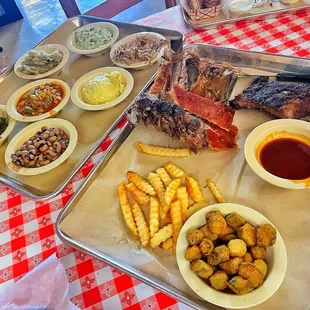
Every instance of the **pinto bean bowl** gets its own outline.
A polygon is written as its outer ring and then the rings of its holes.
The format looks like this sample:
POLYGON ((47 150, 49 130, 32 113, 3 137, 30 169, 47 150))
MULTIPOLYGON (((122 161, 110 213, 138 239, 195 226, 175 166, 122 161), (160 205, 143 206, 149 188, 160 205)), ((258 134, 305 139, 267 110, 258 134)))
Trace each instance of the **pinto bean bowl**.
POLYGON ((47 172, 58 166, 66 160, 72 154, 77 142, 77 132, 73 124, 65 120, 56 118, 38 122, 30 125, 25 128, 16 135, 9 144, 6 150, 5 159, 7 166, 15 173, 23 175, 35 175, 47 172))

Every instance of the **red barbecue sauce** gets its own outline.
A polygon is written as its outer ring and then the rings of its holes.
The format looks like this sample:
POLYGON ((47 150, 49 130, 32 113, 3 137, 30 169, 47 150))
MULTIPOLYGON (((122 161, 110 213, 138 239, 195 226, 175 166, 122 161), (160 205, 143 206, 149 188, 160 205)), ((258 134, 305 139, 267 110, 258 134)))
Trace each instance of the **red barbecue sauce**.
POLYGON ((262 166, 270 173, 281 178, 293 180, 301 180, 306 179, 310 177, 310 146, 303 142, 299 140, 291 138, 280 138, 271 141, 265 144, 262 148, 259 155, 262 166))

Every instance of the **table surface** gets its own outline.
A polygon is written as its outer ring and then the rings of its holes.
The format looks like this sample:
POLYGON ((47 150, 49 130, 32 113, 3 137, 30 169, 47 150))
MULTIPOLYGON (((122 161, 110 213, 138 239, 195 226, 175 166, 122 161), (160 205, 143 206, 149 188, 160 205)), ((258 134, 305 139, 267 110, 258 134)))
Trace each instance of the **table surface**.
MULTIPOLYGON (((144 309, 171 309, 189 309, 189 307, 111 267, 104 263, 80 252, 61 242, 55 233, 55 222, 59 212, 82 183, 112 139, 124 124, 124 120, 117 127, 59 196, 49 201, 43 202, 29 200, 6 186, 0 185, 0 293, 15 283, 26 273, 52 254, 56 252, 65 267, 69 282, 69 295, 73 303, 83 309, 144 309)), ((178 30, 186 33, 187 43, 204 43, 261 52, 278 53, 284 55, 310 57, 310 16, 304 13, 299 13, 260 21, 240 24, 228 24, 202 30, 195 31, 186 27, 183 21, 179 7, 175 7, 139 21, 141 24, 178 30)))

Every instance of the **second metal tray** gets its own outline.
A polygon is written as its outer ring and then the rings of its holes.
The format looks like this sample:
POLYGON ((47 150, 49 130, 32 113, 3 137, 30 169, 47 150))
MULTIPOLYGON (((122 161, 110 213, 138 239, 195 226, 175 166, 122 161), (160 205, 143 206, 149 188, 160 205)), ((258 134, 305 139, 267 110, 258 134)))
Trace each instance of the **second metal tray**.
POLYGON ((218 25, 228 23, 241 22, 250 21, 254 22, 259 21, 265 18, 273 18, 280 15, 300 13, 310 13, 310 6, 306 4, 301 0, 293 4, 287 5, 283 4, 278 0, 272 0, 266 3, 261 7, 251 9, 251 11, 242 15, 238 16, 230 17, 228 10, 226 5, 223 6, 219 15, 213 18, 204 19, 195 21, 191 19, 181 4, 181 10, 185 23, 189 26, 194 29, 204 28, 218 25))
MULTIPOLYGON (((140 71, 130 70, 134 78, 134 87, 132 92, 123 102, 116 106, 107 110, 101 111, 84 111, 77 107, 70 101, 57 116, 68 120, 74 124, 78 132, 78 143, 72 155, 60 166, 44 174, 33 176, 22 176, 12 173, 6 166, 4 159, 4 153, 8 142, 4 143, 0 148, 0 182, 33 199, 45 200, 57 196, 69 182, 75 174, 84 164, 109 134, 111 130, 122 118, 128 105, 157 71, 158 65, 154 64, 148 68, 140 71)), ((69 34, 79 27, 90 23, 102 21, 108 21, 118 26, 120 33, 119 39, 131 34, 143 31, 150 31, 157 32, 165 36, 170 41, 172 49, 177 50, 182 48, 184 39, 184 35, 177 31, 119 22, 107 20, 95 17, 83 16, 79 16, 68 20, 41 43, 38 45, 55 43, 64 45, 69 34)), ((70 56, 68 62, 58 76, 52 76, 67 82, 71 88, 75 81, 84 74, 92 70, 102 67, 113 66, 109 56, 109 52, 99 57, 94 58, 78 55, 70 52, 70 56)), ((20 87, 29 82, 18 77, 13 73, 11 69, 0 77, 0 88, 1 98, 0 102, 5 104, 11 94, 20 87)), ((13 136, 28 124, 17 122, 15 127, 8 140, 12 139, 13 136)))
MULTIPOLYGON (((177 284, 167 283, 166 279, 154 275, 157 271, 152 274, 138 267, 134 267, 126 263, 126 258, 114 252, 114 255, 108 254, 110 250, 111 245, 105 243, 107 238, 102 235, 100 249, 93 246, 86 242, 82 242, 61 230, 60 226, 63 221, 75 211, 79 210, 79 202, 84 194, 86 201, 86 212, 90 213, 91 207, 87 195, 87 190, 91 187, 93 182, 105 168, 113 156, 121 158, 125 165, 110 167, 110 174, 105 178, 109 185, 106 191, 110 191, 118 184, 111 184, 111 171, 124 174, 124 167, 126 166, 128 159, 124 153, 122 154, 117 151, 123 144, 126 139, 130 140, 130 135, 135 133, 135 127, 131 126, 127 123, 120 131, 115 139, 88 176, 86 181, 74 194, 58 216, 56 224, 56 230, 58 235, 63 242, 67 243, 73 247, 99 259, 123 271, 145 283, 152 286, 197 309, 215 309, 217 307, 193 297, 181 290, 176 288, 177 284)), ((203 57, 207 57, 214 60, 228 62, 233 65, 239 67, 245 67, 254 71, 259 70, 261 74, 271 72, 279 72, 284 71, 310 73, 310 60, 298 58, 237 50, 212 46, 204 44, 187 45, 184 50, 196 51, 203 57)), ((118 209, 104 203, 107 199, 104 195, 104 189, 102 189, 101 206, 110 210, 110 212, 117 212, 118 209)), ((87 235, 89 231, 81 230, 83 236, 87 235)), ((278 218, 276 208, 273 217, 278 218)), ((100 220, 103 224, 106 219, 100 217, 100 220)), ((149 165, 151 165, 152 159, 149 159, 149 165)), ((82 218, 81 214, 76 223, 82 218)), ((115 227, 115 231, 118 231, 119 227, 115 227)), ((241 158, 241 167, 244 159, 241 158)), ((246 191, 246 199, 248 199, 248 194, 246 191)), ((243 156, 240 151, 238 156, 243 156)), ((133 146, 133 140, 129 143, 133 146)), ((237 174, 240 172, 236 167, 237 174)), ((98 234, 94 226, 94 231, 98 234)), ((256 118, 252 116, 253 121, 256 118)), ((301 194, 301 190, 297 194, 301 194)), ((116 195, 113 191, 116 200, 116 195)))

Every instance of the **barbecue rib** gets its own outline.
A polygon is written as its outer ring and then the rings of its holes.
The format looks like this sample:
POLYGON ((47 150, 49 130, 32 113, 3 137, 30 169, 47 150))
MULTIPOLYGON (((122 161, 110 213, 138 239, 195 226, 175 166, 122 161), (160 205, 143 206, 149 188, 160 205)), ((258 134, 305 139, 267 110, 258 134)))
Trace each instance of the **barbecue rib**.
POLYGON ((209 148, 213 150, 220 151, 230 149, 235 147, 236 146, 236 142, 235 141, 238 134, 238 129, 236 126, 232 126, 230 131, 226 131, 211 123, 206 122, 209 126, 209 127, 206 131, 207 141, 208 139, 209 144, 209 148))
POLYGON ((237 76, 232 67, 225 63, 214 62, 204 58, 200 58, 198 54, 190 53, 185 55, 181 54, 166 53, 157 73, 155 80, 147 95, 139 98, 127 114, 128 119, 132 123, 143 121, 145 125, 152 125, 158 130, 164 132, 173 138, 178 138, 187 147, 196 152, 200 151, 208 147, 214 150, 224 150, 233 148, 236 144, 235 141, 238 134, 238 128, 232 125, 235 111, 230 107, 226 106, 222 102, 226 103, 235 84, 237 76))
POLYGON ((160 65, 153 84, 149 90, 149 94, 155 95, 157 97, 172 103, 173 101, 171 94, 169 94, 173 84, 177 82, 179 78, 179 74, 181 70, 181 62, 183 57, 183 53, 175 54, 170 50, 166 49, 163 57, 163 61, 160 65))
POLYGON ((187 147, 196 152, 206 148, 208 145, 206 138, 205 131, 207 127, 201 119, 174 104, 170 104, 151 95, 149 95, 137 99, 132 108, 128 111, 127 115, 128 121, 135 124, 141 121, 147 126, 152 125, 158 130, 166 133, 172 138, 179 138, 182 143, 187 147))
POLYGON ((253 81, 252 85, 230 102, 231 106, 236 109, 242 108, 259 109, 270 113, 280 118, 287 118, 300 119, 310 117, 310 84, 296 84, 282 83, 274 81, 269 81, 269 77, 258 77, 253 81))
POLYGON ((166 99, 167 95, 168 90, 169 92, 170 86, 170 82, 172 78, 172 70, 173 64, 174 63, 165 61, 163 64, 161 64, 155 80, 153 84, 150 89, 149 93, 154 95, 162 99, 166 99))
POLYGON ((219 102, 214 102, 211 100, 186 91, 179 85, 173 85, 173 89, 172 93, 173 97, 175 103, 183 108, 212 123, 227 131, 230 131, 232 124, 235 112, 232 108, 223 104, 219 102))
POLYGON ((160 66, 153 85, 150 89, 149 93, 169 102, 174 102, 168 92, 172 89, 172 84, 178 84, 186 90, 206 98, 223 103, 227 103, 237 79, 236 71, 227 63, 215 62, 205 58, 201 58, 197 53, 189 53, 185 55, 181 54, 170 55, 164 58, 165 59, 160 66))
POLYGON ((229 98, 237 80, 236 70, 227 63, 223 62, 218 62, 212 61, 206 58, 201 58, 197 53, 188 53, 184 58, 179 80, 179 84, 186 90, 211 100, 226 103, 229 98))
POLYGON ((175 104, 170 104, 152 95, 147 95, 137 99, 133 106, 128 110, 127 117, 130 123, 135 124, 142 120, 145 125, 148 125, 154 126, 157 130, 164 132, 171 137, 180 139, 181 143, 195 152, 198 152, 208 147, 214 150, 223 150, 235 147, 235 139, 237 134, 234 130, 234 125, 230 133, 213 124, 200 118, 194 114, 187 111, 175 104))

